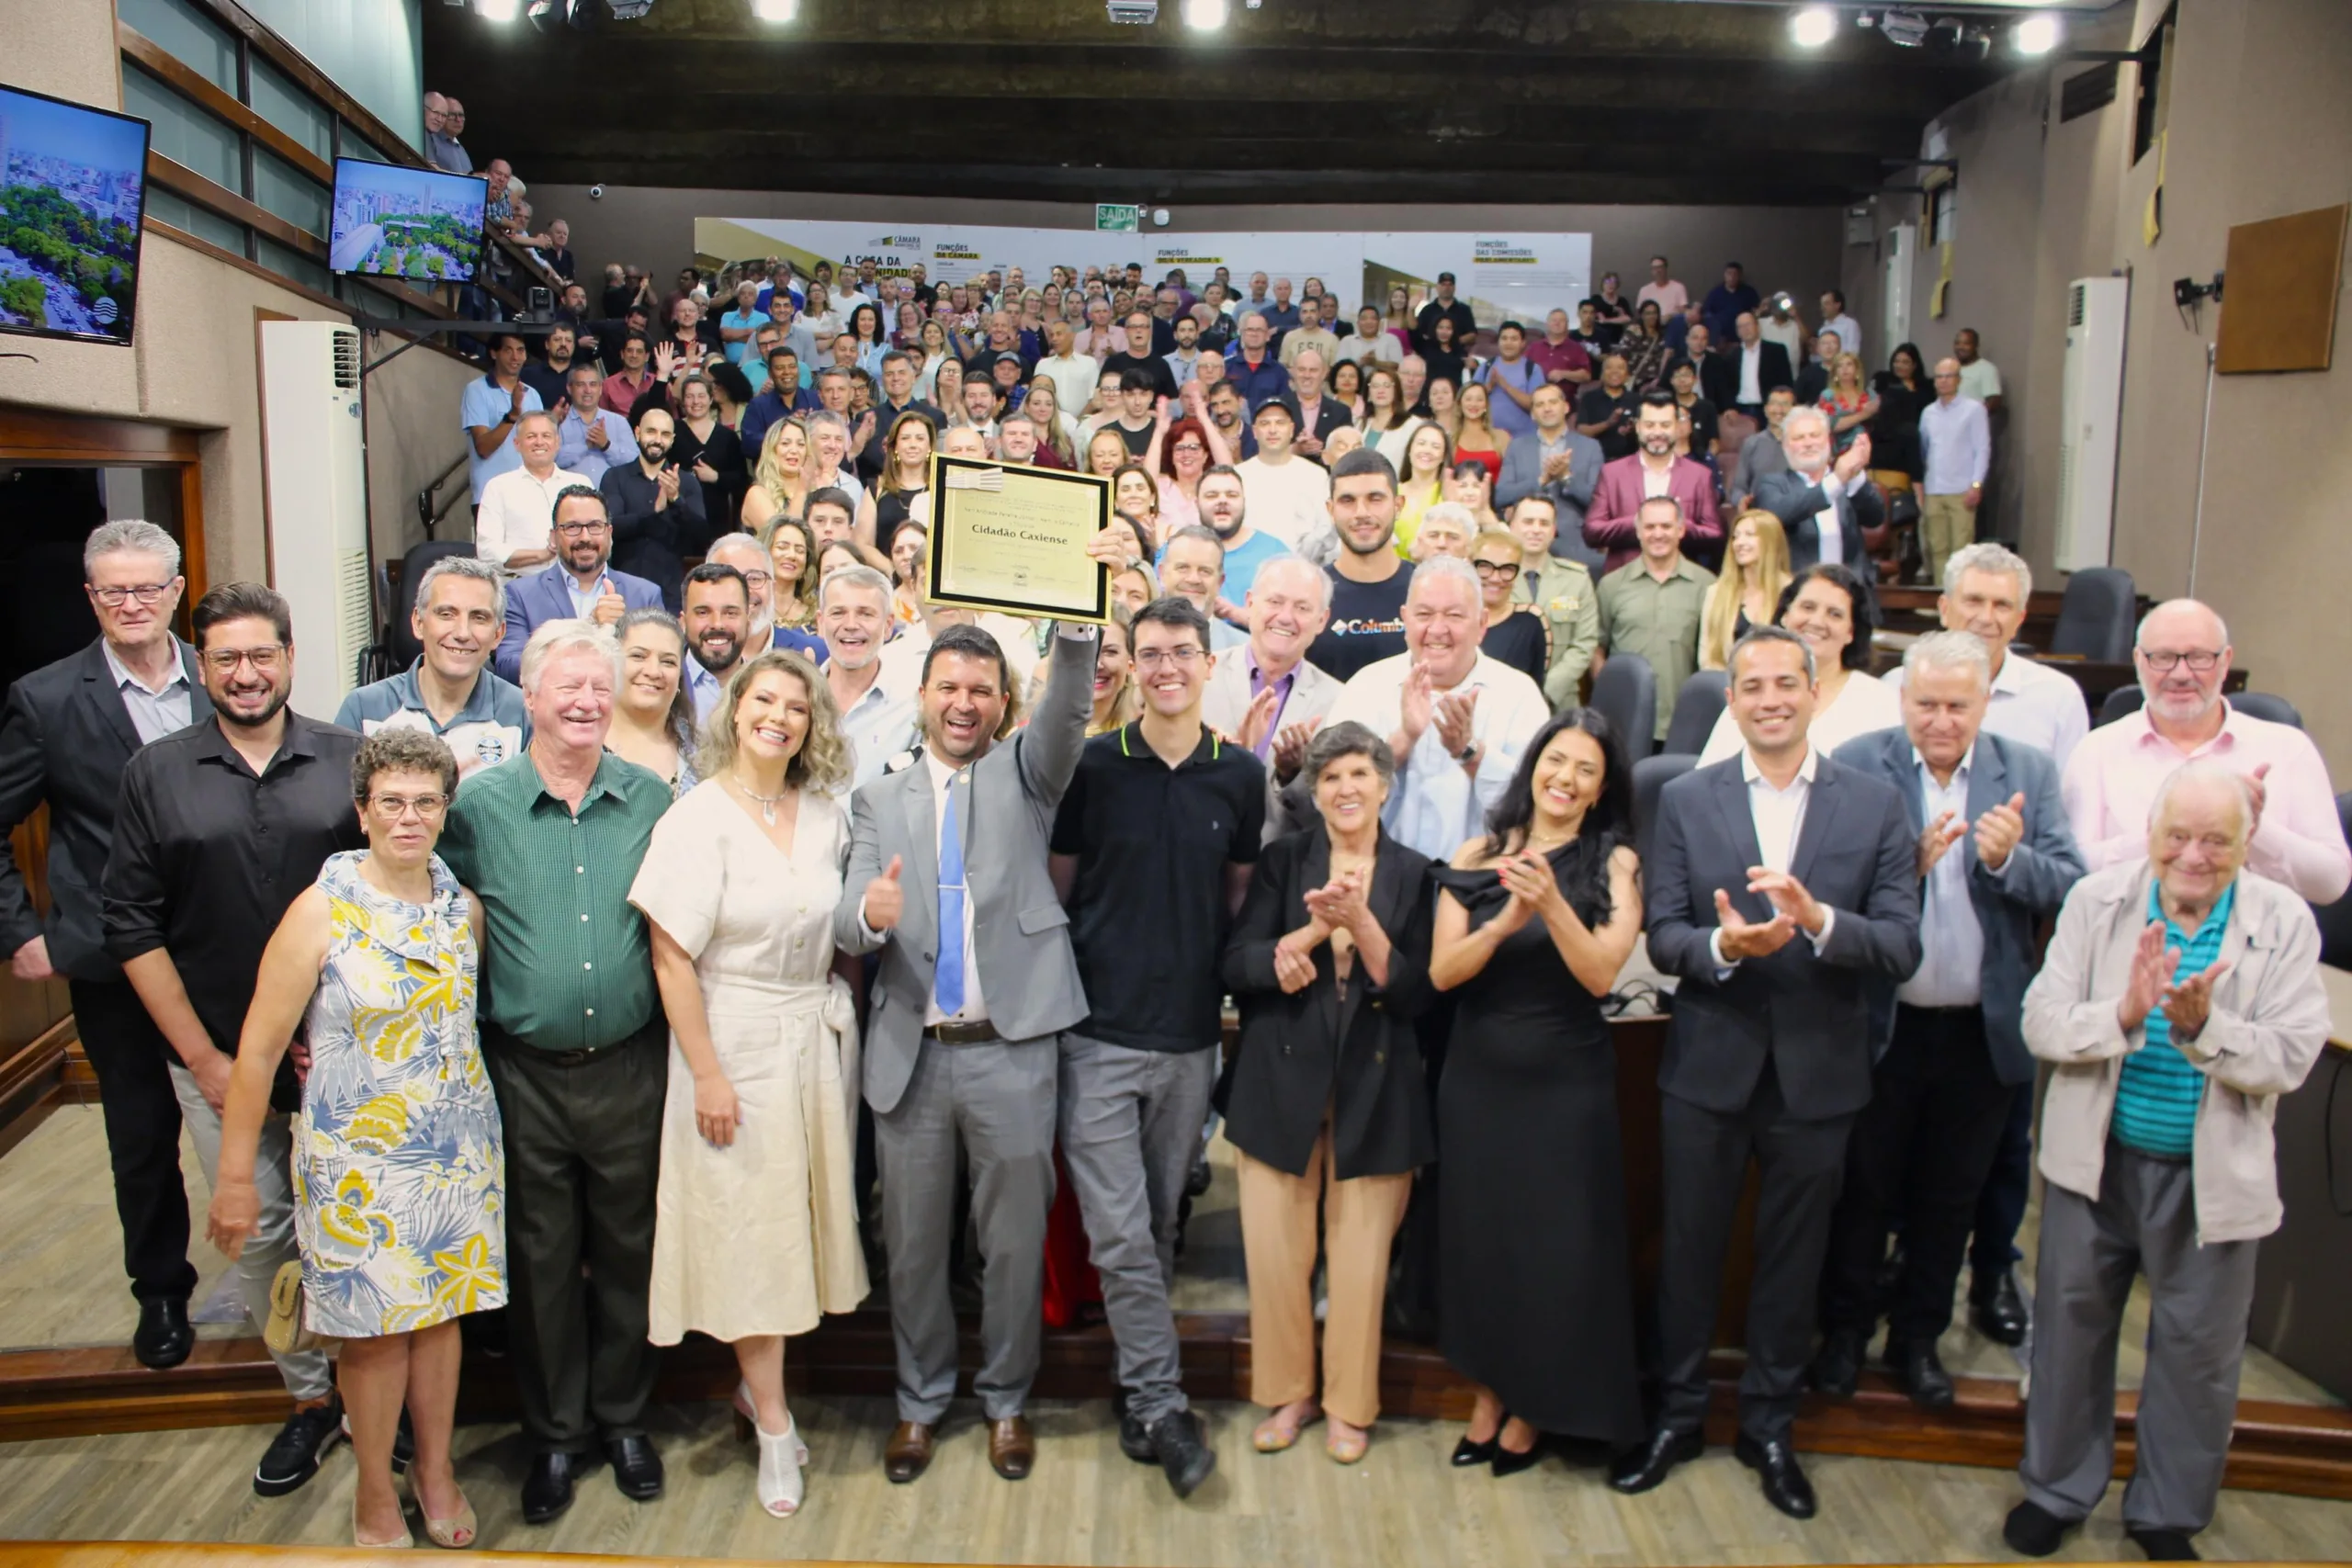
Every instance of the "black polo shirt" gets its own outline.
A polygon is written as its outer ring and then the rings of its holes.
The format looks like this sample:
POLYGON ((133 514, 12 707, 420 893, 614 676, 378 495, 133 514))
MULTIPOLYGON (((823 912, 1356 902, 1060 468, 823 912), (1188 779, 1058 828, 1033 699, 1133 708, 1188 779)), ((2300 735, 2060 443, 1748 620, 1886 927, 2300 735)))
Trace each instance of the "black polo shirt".
POLYGON ((1206 1050, 1219 1040, 1223 995, 1219 966, 1232 919, 1227 901, 1227 868, 1259 859, 1265 807, 1265 769, 1251 752, 1204 729, 1193 753, 1171 770, 1131 726, 1091 739, 1060 807, 1050 846, 1054 853, 1079 857, 1069 900, 1070 935, 1091 1011, 1077 1032, 1127 1047, 1177 1053, 1206 1050))

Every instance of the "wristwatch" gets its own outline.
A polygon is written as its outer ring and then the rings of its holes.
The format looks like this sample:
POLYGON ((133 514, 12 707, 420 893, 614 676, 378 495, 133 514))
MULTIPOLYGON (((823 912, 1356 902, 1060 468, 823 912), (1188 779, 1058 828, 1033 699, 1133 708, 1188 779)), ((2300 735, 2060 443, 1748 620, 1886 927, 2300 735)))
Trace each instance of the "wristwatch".
POLYGON ((1479 751, 1478 742, 1474 739, 1465 745, 1464 749, 1455 754, 1455 760, 1465 764, 1470 763, 1479 751))

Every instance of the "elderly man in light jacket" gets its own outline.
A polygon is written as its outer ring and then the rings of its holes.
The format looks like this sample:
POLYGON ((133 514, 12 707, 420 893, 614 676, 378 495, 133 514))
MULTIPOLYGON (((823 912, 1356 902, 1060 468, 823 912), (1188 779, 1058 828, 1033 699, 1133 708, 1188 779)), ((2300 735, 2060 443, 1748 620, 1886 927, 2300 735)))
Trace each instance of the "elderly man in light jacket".
POLYGON ((2168 777, 2151 809, 2147 858, 2106 868, 2079 882, 2064 905, 2043 969, 2025 996, 2024 1035, 2032 1054, 2054 1066, 2043 1108, 2039 1165, 2045 1180, 2022 1482, 2027 1492, 2004 1526, 2007 1543, 2025 1555, 2044 1556, 2098 1504, 2112 1472, 2116 1354, 2120 1322, 2135 1272, 2149 1278, 2151 1328, 2136 1427, 2137 1460, 2121 1507, 2127 1534, 2154 1561, 2196 1559, 2191 1538, 2211 1519, 2231 1436, 2260 1239, 2281 1223, 2272 1127, 2277 1099, 2301 1084, 2331 1032, 2315 921, 2300 896, 2243 867, 2259 807, 2245 779, 2217 763, 2191 761, 2168 777))

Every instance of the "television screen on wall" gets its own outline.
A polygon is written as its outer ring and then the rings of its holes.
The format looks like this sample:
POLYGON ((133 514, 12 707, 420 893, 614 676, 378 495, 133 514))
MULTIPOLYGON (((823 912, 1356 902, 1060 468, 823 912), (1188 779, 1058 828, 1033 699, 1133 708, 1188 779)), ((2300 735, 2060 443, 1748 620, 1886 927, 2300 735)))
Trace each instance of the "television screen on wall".
POLYGON ((329 266, 339 272, 396 276, 412 282, 471 281, 479 265, 483 243, 487 186, 484 178, 349 158, 336 159, 329 266))
POLYGON ((0 331, 127 345, 132 341, 150 125, 144 120, 15 88, 0 87, 0 331))

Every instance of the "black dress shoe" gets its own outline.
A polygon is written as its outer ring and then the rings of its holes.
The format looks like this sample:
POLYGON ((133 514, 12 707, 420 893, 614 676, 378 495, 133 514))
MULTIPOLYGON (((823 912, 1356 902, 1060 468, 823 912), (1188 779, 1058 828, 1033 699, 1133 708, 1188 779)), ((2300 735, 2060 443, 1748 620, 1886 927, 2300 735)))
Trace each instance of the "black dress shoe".
POLYGON ((521 1492, 521 1507, 526 1524, 542 1525, 554 1521, 572 1505, 577 1480, 594 1467, 597 1460, 592 1454, 561 1452, 544 1452, 536 1457, 521 1492))
POLYGON ((664 1479, 662 1463, 650 1438, 640 1433, 606 1438, 605 1454, 614 1468, 616 1487, 625 1495, 635 1501, 650 1501, 662 1495, 664 1479))
POLYGON ((291 1493, 306 1483, 318 1472, 322 1458, 343 1437, 343 1407, 338 1394, 319 1406, 298 1410, 288 1418, 258 1463, 254 1479, 254 1491, 261 1496, 277 1496, 291 1493))
POLYGON ((1150 1435, 1142 1421, 1125 1409, 1122 1404, 1118 1413, 1118 1442, 1121 1451, 1134 1462, 1149 1465, 1159 1463, 1159 1457, 1150 1435))
POLYGON ((1450 1462, 1454 1467, 1463 1468, 1492 1464, 1500 1450, 1500 1433, 1511 1418, 1506 1410, 1498 1425, 1494 1436, 1483 1442, 1476 1442, 1464 1436, 1459 1439, 1452 1454, 1450 1462))
POLYGON ((2154 1562, 2201 1561, 2201 1555, 2194 1546, 2188 1532, 2165 1529, 2143 1529, 2127 1527, 2126 1535, 2154 1562))
POLYGON ((2069 1525, 2030 1500, 2018 1503, 2007 1517, 2002 1532, 2005 1542, 2014 1551, 2022 1555, 2038 1558, 2048 1557, 2057 1551, 2069 1525))
POLYGON ((1990 1282, 1972 1281, 1971 1314, 1973 1325, 1986 1337, 2003 1345, 2017 1347, 2024 1344, 2030 1322, 2030 1314, 2012 1269, 2005 1269, 1990 1282))
POLYGON ((1865 1348, 1864 1336, 1859 1329, 1838 1328, 1829 1330, 1808 1369, 1807 1379, 1811 1387, 1830 1398, 1842 1401, 1851 1399, 1856 1391, 1865 1348))
POLYGON ((1815 1495, 1799 1465, 1794 1450, 1785 1437, 1760 1442, 1742 1433, 1735 1443, 1735 1455, 1741 1462, 1758 1472, 1764 1495, 1774 1507, 1789 1517, 1801 1520, 1812 1519, 1817 1511, 1815 1495))
POLYGON ((1920 1408, 1935 1411, 1950 1409, 1955 1402, 1955 1387, 1932 1342, 1905 1343, 1890 1339, 1882 1359, 1894 1380, 1920 1408))
POLYGON ((1166 1414, 1148 1429, 1156 1459, 1179 1499, 1189 1497, 1216 1470, 1216 1455, 1204 1440, 1198 1416, 1188 1409, 1166 1414))
POLYGON ((1662 1483, 1676 1465, 1699 1457, 1704 1450, 1704 1437, 1698 1432, 1684 1433, 1662 1427, 1644 1444, 1619 1454, 1610 1466, 1609 1483, 1616 1490, 1628 1495, 1649 1491, 1662 1483))
POLYGON ((135 1357, 144 1366, 153 1370, 166 1370, 185 1362, 192 1351, 195 1339, 185 1298, 151 1298, 141 1301, 139 1322, 131 1343, 135 1357))
POLYGON ((1527 1450, 1514 1450, 1501 1447, 1499 1428, 1490 1466, 1496 1478, 1504 1478, 1534 1468, 1544 1456, 1546 1442, 1544 1435, 1538 1431, 1532 1446, 1527 1450))

